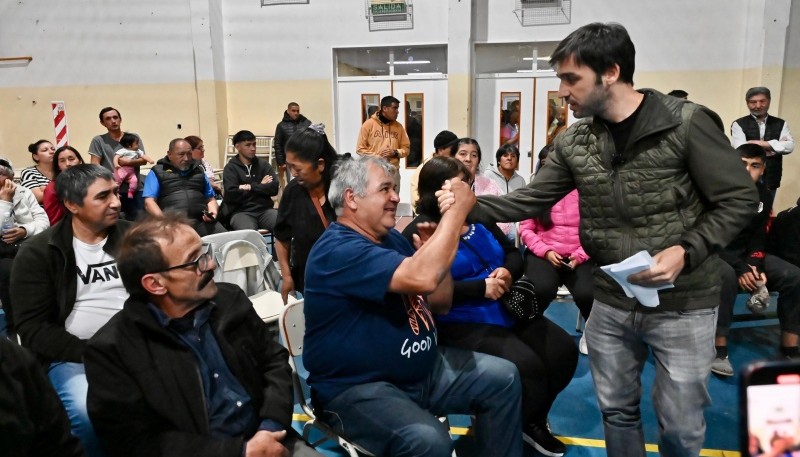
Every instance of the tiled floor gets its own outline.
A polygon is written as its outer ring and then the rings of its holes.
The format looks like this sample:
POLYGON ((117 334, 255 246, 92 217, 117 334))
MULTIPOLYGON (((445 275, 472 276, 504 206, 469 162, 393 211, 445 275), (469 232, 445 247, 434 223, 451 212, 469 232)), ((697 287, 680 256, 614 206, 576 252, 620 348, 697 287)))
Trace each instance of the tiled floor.
MULTIPOLYGON (((593 457, 606 455, 600 415, 595 398, 587 356, 581 356, 576 372, 571 383, 558 398, 550 414, 551 429, 569 445, 567 455, 572 457, 589 456, 593 457)), ((712 406, 706 410, 707 429, 706 440, 702 456, 738 456, 738 386, 739 374, 730 378, 719 378, 713 375, 710 380, 709 389, 712 399, 712 406)), ((772 357, 775 353, 778 335, 777 322, 774 318, 762 321, 734 324, 730 339, 730 358, 737 371, 753 360, 772 357)), ((654 371, 652 360, 646 364, 643 377, 646 388, 642 403, 645 436, 649 455, 657 455, 658 428, 649 396, 654 371)), ((580 335, 575 330, 576 308, 571 302, 552 304, 546 315, 574 335, 576 344, 580 335)), ((457 453, 461 457, 474 455, 471 438, 460 436, 457 440, 457 453)), ((469 422, 467 417, 455 416, 451 418, 451 428, 457 434, 463 434, 469 422)), ((325 455, 333 456, 347 455, 329 441, 319 448, 325 455)), ((538 456, 535 451, 526 448, 527 456, 538 456)), ((740 312, 741 304, 737 303, 736 313, 740 312)), ((295 425, 299 429, 301 422, 296 420, 295 425)), ((302 415, 297 415, 296 419, 302 419, 302 415)))

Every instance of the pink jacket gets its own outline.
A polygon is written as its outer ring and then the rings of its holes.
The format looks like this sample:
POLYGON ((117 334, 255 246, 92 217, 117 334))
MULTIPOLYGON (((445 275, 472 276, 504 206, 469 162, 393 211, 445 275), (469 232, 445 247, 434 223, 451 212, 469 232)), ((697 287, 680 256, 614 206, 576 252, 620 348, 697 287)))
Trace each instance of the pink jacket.
POLYGON ((550 229, 545 230, 534 218, 520 222, 520 234, 522 242, 532 253, 539 257, 544 258, 547 252, 551 250, 565 257, 573 256, 581 263, 585 262, 589 257, 581 246, 579 238, 579 226, 580 220, 577 190, 573 190, 552 207, 551 214, 553 225, 550 229))
MULTIPOLYGON (((502 191, 492 179, 482 175, 478 174, 474 180, 473 190, 476 196, 485 195, 493 195, 498 196, 503 195, 502 191)), ((506 236, 512 233, 514 227, 514 223, 498 222, 497 225, 506 236)))

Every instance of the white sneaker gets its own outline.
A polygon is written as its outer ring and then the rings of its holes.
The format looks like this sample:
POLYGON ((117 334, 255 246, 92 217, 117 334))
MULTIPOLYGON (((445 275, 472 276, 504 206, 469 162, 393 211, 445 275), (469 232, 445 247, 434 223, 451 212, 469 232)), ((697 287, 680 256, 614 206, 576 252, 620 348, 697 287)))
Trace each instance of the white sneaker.
POLYGON ((584 355, 588 355, 588 349, 586 340, 586 336, 585 329, 579 341, 579 352, 584 355))

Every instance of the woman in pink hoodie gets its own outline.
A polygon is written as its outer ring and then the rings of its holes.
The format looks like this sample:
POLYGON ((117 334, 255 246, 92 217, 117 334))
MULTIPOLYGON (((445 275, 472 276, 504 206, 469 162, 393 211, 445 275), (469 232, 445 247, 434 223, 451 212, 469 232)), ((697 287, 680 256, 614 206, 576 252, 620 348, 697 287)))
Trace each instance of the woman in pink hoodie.
MULTIPOLYGON (((593 301, 593 264, 580 244, 579 233, 580 220, 577 190, 573 190, 552 207, 551 211, 546 217, 526 220, 520 223, 520 238, 525 247, 525 274, 534 283, 538 302, 547 306, 556 297, 559 286, 564 285, 568 288, 584 319, 588 319, 593 301)), ((540 168, 546 159, 541 157, 540 168)))

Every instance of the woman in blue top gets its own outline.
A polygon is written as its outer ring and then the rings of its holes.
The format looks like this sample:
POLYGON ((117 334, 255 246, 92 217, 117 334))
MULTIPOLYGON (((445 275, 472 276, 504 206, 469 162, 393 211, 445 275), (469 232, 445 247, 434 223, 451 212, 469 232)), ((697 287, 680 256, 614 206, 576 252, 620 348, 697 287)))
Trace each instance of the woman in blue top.
MULTIPOLYGON (((448 314, 436 316, 439 343, 502 357, 515 363, 520 373, 523 386, 523 439, 542 453, 549 456, 561 456, 566 450, 563 444, 550 433, 547 424, 547 415, 558 393, 568 385, 577 366, 578 352, 573 340, 564 330, 543 316, 528 322, 519 322, 506 312, 499 299, 523 272, 523 262, 520 252, 495 225, 468 224, 463 227, 459 247, 451 268, 454 283, 453 304, 448 314)), ((402 232, 410 241, 420 222, 437 222, 441 218, 435 193, 446 180, 458 176, 468 179, 470 172, 460 161, 446 157, 433 157, 421 170, 419 180, 419 199, 416 209, 419 216, 402 232)))

